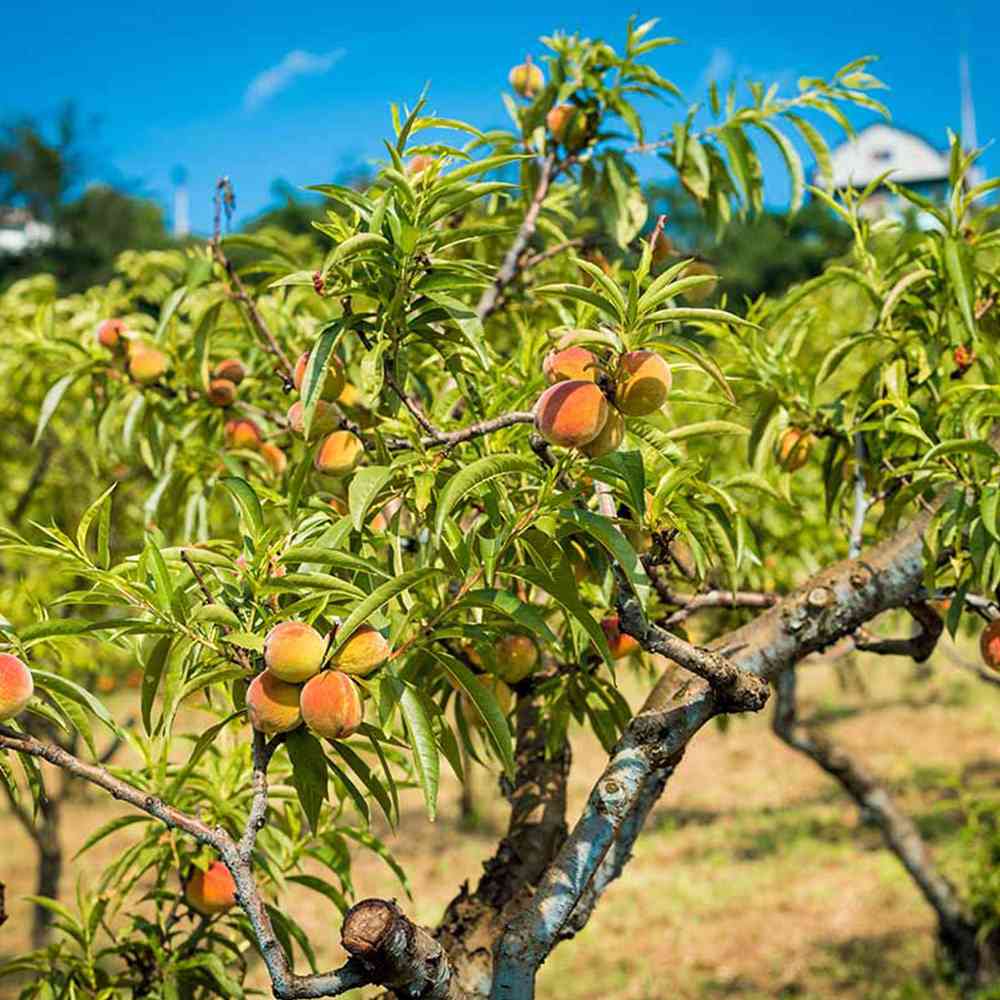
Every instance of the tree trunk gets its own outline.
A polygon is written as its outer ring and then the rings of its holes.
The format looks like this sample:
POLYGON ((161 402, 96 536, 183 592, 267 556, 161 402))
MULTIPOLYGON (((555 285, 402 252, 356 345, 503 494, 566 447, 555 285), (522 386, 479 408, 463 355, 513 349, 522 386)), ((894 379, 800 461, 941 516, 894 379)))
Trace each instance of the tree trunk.
POLYGON ((789 746, 807 756, 838 782, 860 809, 878 825, 886 847, 898 858, 937 917, 939 942, 964 990, 970 991, 1000 981, 1000 932, 984 934, 954 887, 936 865, 925 842, 913 820, 901 810, 884 785, 859 762, 839 746, 799 722, 797 716, 795 670, 790 668, 776 680, 777 700, 773 720, 774 732, 789 746))

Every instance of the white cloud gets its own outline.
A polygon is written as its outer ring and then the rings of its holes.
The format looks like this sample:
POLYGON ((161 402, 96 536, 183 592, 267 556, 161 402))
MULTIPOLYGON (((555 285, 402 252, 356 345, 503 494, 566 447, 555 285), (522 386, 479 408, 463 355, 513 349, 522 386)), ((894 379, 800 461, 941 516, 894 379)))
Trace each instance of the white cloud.
POLYGON ((729 77, 733 74, 735 66, 734 59, 730 51, 723 47, 717 47, 712 52, 708 62, 703 69, 699 77, 696 90, 699 94, 707 88, 711 82, 715 81, 721 86, 727 82, 729 77))
POLYGON ((316 54, 298 49, 288 52, 277 64, 258 74, 249 84, 244 95, 244 108, 250 111, 254 110, 262 104, 290 86, 298 77, 306 75, 322 75, 329 71, 346 53, 345 49, 339 48, 323 54, 316 54))

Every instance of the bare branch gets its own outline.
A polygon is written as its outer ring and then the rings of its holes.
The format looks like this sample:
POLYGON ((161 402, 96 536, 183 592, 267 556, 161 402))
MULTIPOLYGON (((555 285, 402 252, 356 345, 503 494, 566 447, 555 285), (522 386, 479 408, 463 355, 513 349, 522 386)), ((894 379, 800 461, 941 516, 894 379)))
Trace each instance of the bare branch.
POLYGON ((671 614, 658 624, 665 628, 670 628, 681 623, 698 611, 708 608, 736 609, 740 608, 765 609, 773 606, 781 599, 779 594, 769 592, 712 590, 701 594, 679 594, 668 589, 662 591, 658 586, 657 591, 664 602, 680 605, 679 610, 671 614))
POLYGON ((868 633, 863 629, 859 629, 854 644, 858 650, 884 655, 908 656, 918 663, 925 662, 933 653, 944 627, 941 618, 933 608, 925 602, 915 602, 907 605, 906 609, 919 627, 919 631, 910 637, 895 639, 868 638, 868 633))

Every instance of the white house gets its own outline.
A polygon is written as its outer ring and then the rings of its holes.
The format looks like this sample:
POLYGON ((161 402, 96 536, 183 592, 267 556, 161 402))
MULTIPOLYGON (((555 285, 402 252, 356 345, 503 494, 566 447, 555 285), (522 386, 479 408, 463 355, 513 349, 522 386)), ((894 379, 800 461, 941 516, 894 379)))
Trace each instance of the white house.
POLYGON ((23 209, 0 206, 0 253, 19 254, 35 247, 50 243, 53 238, 53 231, 51 226, 35 220, 31 213, 23 209))

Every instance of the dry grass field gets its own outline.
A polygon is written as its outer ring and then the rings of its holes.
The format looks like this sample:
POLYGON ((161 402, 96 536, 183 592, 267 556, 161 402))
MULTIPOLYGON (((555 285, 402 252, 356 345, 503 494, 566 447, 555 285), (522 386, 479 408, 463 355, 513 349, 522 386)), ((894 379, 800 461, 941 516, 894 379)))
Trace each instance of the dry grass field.
MULTIPOLYGON (((896 861, 881 848, 880 838, 815 765, 785 748, 770 734, 767 713, 733 721, 726 732, 714 726, 696 738, 623 879, 612 887, 582 937, 559 947, 542 971, 539 995, 564 1000, 605 997, 617 1000, 708 1000, 712 998, 943 998, 951 995, 936 975, 931 915, 896 861)), ((920 824, 948 873, 961 881, 964 859, 956 784, 995 794, 1000 788, 1000 690, 983 685, 938 654, 925 674, 905 660, 868 658, 857 662, 865 690, 840 682, 828 663, 811 664, 802 670, 803 709, 828 721, 832 732, 890 782, 920 824)), ((474 880, 502 825, 504 813, 492 776, 480 770, 475 779, 480 816, 472 830, 461 828, 456 783, 444 785, 440 820, 428 824, 417 792, 407 792, 404 820, 388 844, 411 874, 414 900, 402 903, 420 922, 433 923, 461 880, 474 880)), ((31 890, 33 859, 30 843, 8 814, 0 811, 0 881, 6 882, 11 919, 0 931, 0 955, 16 954, 27 947, 28 907, 20 897, 31 890)), ((328 902, 304 891, 287 905, 310 932, 323 965, 341 962, 338 916, 328 902)), ((68 806, 64 835, 71 852, 118 807, 89 793, 68 806)), ((602 764, 602 752, 587 736, 576 739, 570 816, 576 814, 602 764)), ((354 880, 359 894, 401 896, 400 886, 379 859, 362 854, 355 864, 354 880)), ((112 839, 71 867, 63 890, 70 895, 76 878, 87 880, 125 841, 112 839)), ((16 996, 14 983, 0 984, 0 999, 16 996)), ((258 968, 252 985, 266 985, 258 968)))

